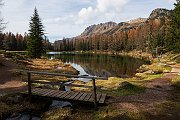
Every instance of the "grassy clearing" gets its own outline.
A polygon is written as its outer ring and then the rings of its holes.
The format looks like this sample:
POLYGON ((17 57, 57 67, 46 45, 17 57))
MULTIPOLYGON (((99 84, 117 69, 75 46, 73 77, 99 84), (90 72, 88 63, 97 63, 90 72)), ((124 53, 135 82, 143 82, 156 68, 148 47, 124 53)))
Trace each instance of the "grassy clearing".
MULTIPOLYGON (((129 95, 134 94, 140 93, 145 91, 145 88, 144 83, 150 80, 153 80, 157 78, 160 78, 164 75, 162 74, 151 74, 140 73, 136 74, 136 77, 128 78, 127 78, 109 77, 108 80, 96 80, 96 85, 99 89, 96 90, 101 93, 106 93, 111 96, 129 95), (121 84, 123 83, 126 82, 130 83, 130 84, 122 88, 121 89, 121 84)), ((79 85, 92 86, 92 81, 90 81, 87 83, 76 81, 74 83, 79 85)), ((72 90, 78 90, 91 91, 91 89, 83 88, 73 87, 72 90)))

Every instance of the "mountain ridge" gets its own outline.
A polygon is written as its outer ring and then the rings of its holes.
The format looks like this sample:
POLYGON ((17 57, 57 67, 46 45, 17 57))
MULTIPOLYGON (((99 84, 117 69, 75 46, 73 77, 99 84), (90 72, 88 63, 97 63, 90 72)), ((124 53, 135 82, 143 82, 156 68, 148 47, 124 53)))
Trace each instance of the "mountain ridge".
MULTIPOLYGON (((88 27, 78 36, 71 38, 64 39, 69 41, 66 42, 73 44, 73 49, 71 50, 87 50, 94 50, 92 49, 98 50, 102 49, 103 50, 113 50, 115 49, 120 50, 126 47, 129 49, 134 49, 139 47, 137 46, 143 46, 139 49, 144 49, 147 45, 145 44, 151 44, 149 43, 153 41, 151 40, 160 39, 156 37, 162 36, 163 37, 165 33, 165 28, 171 14, 171 10, 166 9, 162 8, 157 8, 152 11, 148 18, 139 18, 124 22, 117 23, 113 22, 110 22, 102 23, 95 25, 95 24, 88 27), (129 44, 125 46, 126 39, 128 39, 129 44), (72 40, 75 43, 71 43, 72 40), (82 48, 84 44, 85 48, 82 48), (101 46, 107 46, 105 47, 100 48, 102 47, 101 46), (117 45, 117 44, 121 44, 122 45, 117 45), (92 47, 87 47, 87 46, 91 46, 92 47), (116 46, 114 47, 111 46, 116 46)), ((58 41, 55 42, 55 49, 58 50, 64 50, 62 46, 65 45, 66 41, 64 44, 60 39, 58 43, 58 41)))

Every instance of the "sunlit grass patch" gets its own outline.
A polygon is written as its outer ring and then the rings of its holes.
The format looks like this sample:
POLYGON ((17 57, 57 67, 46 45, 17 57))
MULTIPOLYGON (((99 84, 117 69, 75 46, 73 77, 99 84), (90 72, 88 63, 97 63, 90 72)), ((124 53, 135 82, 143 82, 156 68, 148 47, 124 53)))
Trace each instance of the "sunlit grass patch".
POLYGON ((100 120, 120 120, 118 119, 123 120, 144 120, 145 118, 143 114, 141 114, 141 110, 133 110, 136 108, 131 108, 131 110, 127 109, 121 109, 118 107, 118 103, 117 106, 111 105, 109 105, 105 107, 101 107, 95 114, 95 119, 100 120))
MULTIPOLYGON (((139 82, 136 77, 130 78, 123 78, 111 77, 107 80, 97 80, 96 83, 97 86, 101 88, 97 90, 99 91, 98 92, 102 93, 106 93, 106 94, 114 96, 127 95, 139 93, 144 92, 145 88, 141 85, 143 84, 139 84, 139 82), (128 83, 124 85, 121 85, 125 83, 128 83)), ((92 83, 91 81, 86 84, 90 85, 92 84, 92 83)))
POLYGON ((142 73, 137 73, 136 76, 141 77, 141 80, 138 81, 141 81, 152 80, 155 79, 160 78, 164 75, 162 74, 147 74, 149 75, 142 73))
POLYGON ((177 77, 172 80, 172 82, 173 86, 180 90, 180 75, 177 76, 177 77))

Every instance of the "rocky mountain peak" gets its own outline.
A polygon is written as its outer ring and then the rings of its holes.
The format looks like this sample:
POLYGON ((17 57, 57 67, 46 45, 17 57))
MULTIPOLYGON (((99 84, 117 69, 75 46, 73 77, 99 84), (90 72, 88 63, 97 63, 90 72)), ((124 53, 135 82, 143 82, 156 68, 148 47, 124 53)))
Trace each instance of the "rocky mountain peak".
POLYGON ((136 18, 138 19, 134 19, 127 22, 129 24, 141 23, 146 21, 148 19, 146 18, 136 18))
POLYGON ((153 10, 150 15, 149 18, 150 19, 152 19, 161 18, 165 16, 169 16, 171 13, 171 11, 167 9, 162 8, 158 8, 154 10, 153 10))
POLYGON ((81 37, 84 36, 90 36, 94 34, 100 34, 104 32, 109 30, 110 29, 111 29, 117 25, 117 23, 113 22, 107 22, 105 23, 101 23, 96 25, 92 25, 86 28, 84 32, 80 35, 81 37))

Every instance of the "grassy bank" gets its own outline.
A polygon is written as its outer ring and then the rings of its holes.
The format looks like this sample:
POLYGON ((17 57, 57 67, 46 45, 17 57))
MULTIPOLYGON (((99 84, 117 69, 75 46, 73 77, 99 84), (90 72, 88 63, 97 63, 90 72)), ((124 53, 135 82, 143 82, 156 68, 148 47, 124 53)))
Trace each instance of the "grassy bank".
MULTIPOLYGON (((97 91, 101 93, 106 93, 110 97, 107 100, 107 105, 99 107, 98 111, 95 111, 92 106, 75 104, 73 108, 61 108, 53 110, 50 110, 42 114, 42 120, 67 120, 65 119, 73 120, 79 120, 83 119, 94 120, 119 120, 117 119, 126 120, 153 120, 166 119, 164 118, 171 119, 179 119, 179 112, 180 108, 179 103, 179 82, 180 78, 179 75, 172 80, 173 90, 169 91, 164 91, 164 89, 158 86, 150 90, 147 86, 148 83, 152 83, 156 80, 163 77, 165 73, 169 73, 172 69, 170 65, 177 65, 177 55, 170 54, 166 54, 159 58, 151 59, 151 65, 144 65, 139 68, 135 77, 129 78, 123 78, 111 77, 106 80, 97 80, 96 83, 98 87, 97 91), (166 94, 170 95, 167 99, 163 98, 158 101, 155 101, 160 98, 158 98, 159 88, 164 92, 160 94, 166 94), (139 97, 143 98, 143 94, 144 95, 148 96, 153 99, 141 99, 135 100, 139 97), (146 95, 148 90, 153 91, 152 93, 146 95), (158 94, 153 94, 157 92, 158 94)), ((77 71, 73 69, 70 65, 66 65, 59 60, 37 59, 31 59, 27 60, 19 60, 18 63, 19 63, 29 70, 33 70, 53 72, 62 73, 73 74, 77 74, 77 71)), ((8 104, 7 99, 1 98, 0 114, 6 113, 9 115, 15 113, 12 111, 16 111, 15 107, 21 106, 25 106, 21 109, 21 108, 19 110, 26 110, 27 106, 31 106, 27 103, 27 101, 16 104, 8 104)), ((33 76, 33 79, 47 81, 69 81, 69 79, 60 77, 37 76, 33 76)), ((85 85, 92 86, 92 81, 86 83, 79 81, 74 81, 75 84, 85 85)), ((72 88, 73 90, 77 90, 91 91, 91 89, 77 88, 72 88)), ((34 104, 40 103, 38 100, 34 104)), ((37 108, 42 108, 41 106, 37 108)), ((22 112, 18 111, 16 112, 22 112)))

